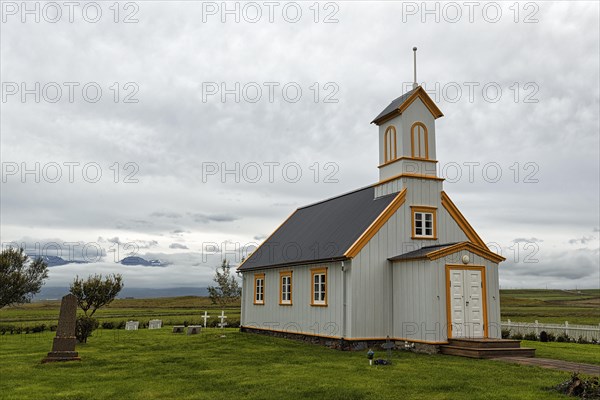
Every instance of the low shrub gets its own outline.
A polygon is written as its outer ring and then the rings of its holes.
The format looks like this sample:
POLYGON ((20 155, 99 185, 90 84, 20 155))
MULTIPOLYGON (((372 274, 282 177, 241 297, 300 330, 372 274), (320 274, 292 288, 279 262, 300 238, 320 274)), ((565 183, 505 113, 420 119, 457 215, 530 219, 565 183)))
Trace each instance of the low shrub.
POLYGON ((580 377, 578 373, 573 373, 570 379, 561 383, 554 388, 557 391, 568 396, 577 397, 584 399, 600 399, 600 385, 598 376, 589 378, 580 377))
POLYGON ((536 341, 538 340, 538 336, 533 332, 532 332, 525 334, 523 337, 524 340, 535 341, 536 341))
POLYGON ((7 334, 18 334, 23 333, 27 334, 34 333, 40 333, 52 328, 52 326, 48 326, 44 324, 36 324, 36 325, 21 327, 23 326, 8 325, 4 325, 0 326, 0 334, 4 335, 7 334))
POLYGON ((13 325, 3 325, 1 326, 0 327, 0 333, 3 335, 7 334, 5 333, 12 334, 13 334, 15 330, 15 326, 13 325))
POLYGON ((504 339, 508 339, 510 336, 510 329, 502 329, 501 332, 501 338, 504 339))
POLYGON ((577 341, 577 343, 582 344, 590 344, 590 341, 589 341, 585 338, 581 336, 580 335, 577 341))
POLYGON ((103 321, 101 325, 102 329, 114 329, 115 327, 115 326, 114 322, 110 321, 105 321, 104 323, 103 321))
POLYGON ((552 342, 556 341, 556 336, 552 333, 548 333, 547 336, 548 342, 552 342))
POLYGON ((92 335, 93 330, 97 329, 99 325, 98 321, 94 318, 85 316, 79 316, 76 321, 76 337, 79 343, 87 343, 87 339, 92 335))
POLYGON ((523 335, 519 333, 516 333, 512 335, 511 338, 517 340, 523 340, 523 335))
POLYGON ((570 342, 571 340, 571 339, 567 334, 563 333, 561 333, 556 339, 557 342, 570 342))

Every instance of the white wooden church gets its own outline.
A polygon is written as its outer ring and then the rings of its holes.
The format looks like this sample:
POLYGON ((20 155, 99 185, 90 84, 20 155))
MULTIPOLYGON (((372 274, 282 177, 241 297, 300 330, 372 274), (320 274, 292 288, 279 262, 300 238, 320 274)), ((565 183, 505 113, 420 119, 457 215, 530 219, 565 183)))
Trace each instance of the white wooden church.
POLYGON ((394 100, 371 122, 379 128, 379 181, 372 185, 297 209, 238 268, 243 278, 241 330, 255 332, 264 331, 280 336, 298 335, 346 341, 375 341, 389 339, 431 345, 447 344, 449 338, 500 338, 500 308, 498 264, 505 259, 489 249, 443 189, 443 178, 437 177, 436 122, 443 114, 421 86, 415 84, 413 89, 394 100))

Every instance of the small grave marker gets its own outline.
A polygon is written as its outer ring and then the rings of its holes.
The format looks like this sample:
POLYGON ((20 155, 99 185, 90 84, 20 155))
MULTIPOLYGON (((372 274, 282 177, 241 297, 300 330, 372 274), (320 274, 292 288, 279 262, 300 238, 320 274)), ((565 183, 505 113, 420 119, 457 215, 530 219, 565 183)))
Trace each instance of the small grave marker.
POLYGON ((56 335, 53 342, 52 351, 48 353, 47 357, 42 360, 42 363, 61 361, 80 361, 81 359, 75 349, 77 340, 75 335, 76 329, 77 298, 72 294, 68 294, 62 298, 56 335))
POLYGON ((191 325, 187 327, 187 335, 199 334, 201 332, 202 326, 198 325, 191 325))
POLYGON ((207 325, 207 319, 208 321, 209 315, 208 316, 207 311, 205 311, 203 316, 202 317, 204 321, 204 324, 203 325, 205 329, 207 325))
POLYGON ((395 345, 392 341, 391 343, 390 339, 388 335, 386 338, 386 343, 381 346, 386 352, 387 360, 386 360, 388 364, 391 364, 392 363, 391 358, 392 360, 392 350, 395 346, 395 345))
POLYGON ((175 325, 177 326, 173 326, 172 333, 184 333, 185 326, 183 325, 175 325))
POLYGON ((228 318, 228 317, 224 315, 224 311, 222 311, 220 316, 217 317, 221 320, 219 324, 218 322, 218 325, 221 329, 225 327, 227 324, 224 320, 228 318))
POLYGON ((139 325, 139 321, 127 321, 125 326, 125 330, 138 330, 139 325))
POLYGON ((161 329, 162 327, 162 320, 158 320, 157 319, 153 320, 150 320, 149 322, 148 329, 161 329))

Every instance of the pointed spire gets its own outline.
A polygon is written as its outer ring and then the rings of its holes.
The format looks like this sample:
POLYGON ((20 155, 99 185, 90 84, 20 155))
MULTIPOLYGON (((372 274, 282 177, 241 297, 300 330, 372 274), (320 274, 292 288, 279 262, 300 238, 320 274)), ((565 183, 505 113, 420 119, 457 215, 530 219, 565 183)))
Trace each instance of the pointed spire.
POLYGON ((414 76, 413 89, 417 88, 418 84, 417 83, 417 70, 416 57, 417 47, 413 47, 414 61, 414 76))

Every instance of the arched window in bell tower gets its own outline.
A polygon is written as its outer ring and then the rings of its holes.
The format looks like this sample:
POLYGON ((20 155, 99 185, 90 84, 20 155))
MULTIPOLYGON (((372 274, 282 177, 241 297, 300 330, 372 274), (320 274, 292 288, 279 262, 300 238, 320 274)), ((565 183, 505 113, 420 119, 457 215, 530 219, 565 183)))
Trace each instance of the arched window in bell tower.
POLYGON ((416 158, 429 159, 428 150, 428 134, 426 126, 421 122, 415 122, 411 128, 411 153, 412 157, 416 158))
POLYGON ((396 129, 392 124, 386 128, 384 136, 384 163, 386 163, 395 160, 397 157, 397 140, 396 129))

